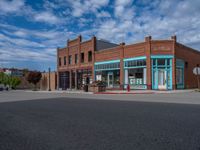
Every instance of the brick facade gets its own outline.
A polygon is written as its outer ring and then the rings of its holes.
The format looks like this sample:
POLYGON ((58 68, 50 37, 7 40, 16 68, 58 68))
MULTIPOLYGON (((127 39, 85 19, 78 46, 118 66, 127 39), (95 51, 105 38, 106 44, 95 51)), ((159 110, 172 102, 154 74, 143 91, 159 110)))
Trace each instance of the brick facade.
MULTIPOLYGON (((176 41, 176 36, 172 36, 170 40, 152 40, 150 35, 145 38, 144 42, 134 44, 126 45, 123 43, 116 45, 107 42, 106 44, 101 45, 97 44, 97 40, 96 37, 93 37, 89 40, 83 42, 81 35, 79 37, 73 40, 68 40, 66 48, 59 48, 57 51, 57 69, 58 75, 57 82, 59 85, 59 73, 65 71, 69 71, 69 80, 71 81, 72 76, 71 72, 75 72, 76 77, 76 71, 82 69, 82 70, 86 69, 90 69, 93 82, 95 79, 95 71, 94 73, 95 68, 94 66, 95 62, 103 62, 115 60, 120 60, 120 86, 122 89, 124 82, 124 59, 130 58, 145 57, 146 59, 146 83, 147 89, 152 89, 153 79, 152 74, 152 57, 160 56, 161 57, 170 56, 172 64, 171 69, 171 79, 172 89, 176 89, 176 58, 184 60, 186 67, 184 71, 184 80, 185 88, 194 88, 198 86, 196 82, 195 77, 192 72, 192 69, 198 64, 200 64, 200 52, 196 51, 177 42, 176 41), (92 53, 92 59, 89 63, 88 58, 89 51, 92 53), (84 53, 84 62, 80 61, 81 57, 81 53, 84 53), (75 64, 75 56, 77 54, 79 59, 77 64, 75 64), (68 63, 70 55, 72 58, 72 63, 70 64, 68 63), (66 65, 64 65, 64 57, 66 57, 67 61, 66 65), (59 59, 61 59, 61 65, 59 65, 59 59), (100 49, 101 46, 104 49, 100 49), (97 45, 99 46, 97 49, 97 45)), ((74 82, 77 82, 76 78, 74 82)))

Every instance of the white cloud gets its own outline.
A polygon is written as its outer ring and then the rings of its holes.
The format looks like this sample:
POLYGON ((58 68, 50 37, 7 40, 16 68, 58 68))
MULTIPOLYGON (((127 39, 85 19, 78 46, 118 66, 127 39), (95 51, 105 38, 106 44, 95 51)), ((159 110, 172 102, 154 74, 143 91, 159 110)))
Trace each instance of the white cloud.
POLYGON ((83 0, 85 1, 78 0, 74 1, 68 0, 68 3, 71 4, 72 8, 72 15, 76 17, 81 17, 81 16, 90 12, 92 12, 96 14, 98 9, 102 7, 107 5, 109 2, 109 0, 83 0))
MULTIPOLYGON (((45 5, 43 11, 38 11, 34 9, 30 6, 26 4, 25 4, 24 0, 0 0, 0 14, 9 16, 10 15, 15 15, 24 16, 27 20, 36 22, 40 22, 49 24, 53 25, 52 24, 56 25, 62 23, 64 19, 65 18, 60 18, 54 14, 54 12, 46 6, 45 5)), ((55 6, 51 4, 53 3, 49 3, 50 6, 53 7, 55 6)))
POLYGON ((114 9, 116 17, 108 20, 104 20, 101 22, 96 30, 97 36, 104 39, 111 40, 118 43, 124 41, 127 43, 132 43, 144 40, 144 37, 148 35, 152 35, 154 39, 163 39, 170 38, 170 36, 176 34, 178 41, 193 47, 193 48, 200 49, 200 36, 197 34, 200 30, 200 1, 196 0, 192 3, 190 3, 187 1, 155 1, 154 3, 150 3, 141 8, 133 7, 129 7, 129 4, 133 2, 128 0, 126 1, 116 1, 114 9), (128 13, 129 8, 131 10, 129 14, 130 18, 124 18, 128 13), (134 16, 134 12, 133 14, 132 11, 137 11, 138 16, 134 16), (124 16, 118 17, 122 14, 126 14, 124 16), (171 11, 171 9, 175 10, 177 11, 171 11))
POLYGON ((40 62, 44 62, 48 64, 48 62, 55 63, 56 63, 56 48, 60 46, 64 46, 66 43, 66 39, 74 33, 70 32, 66 32, 54 30, 43 31, 37 30, 30 30, 0 23, 0 27, 4 33, 0 33, 0 59, 2 63, 10 62, 12 64, 19 63, 23 61, 27 61, 27 62, 31 61, 35 63, 40 62))
POLYGON ((55 15, 54 14, 50 12, 44 11, 45 12, 40 12, 36 13, 34 17, 35 21, 43 22, 51 24, 55 24, 60 23, 61 20, 55 15))
POLYGON ((20 10, 24 5, 24 0, 10 0, 12 1, 6 0, 1 0, 0 3, 0 11, 1 9, 0 13, 13 13, 19 11, 20 11, 20 10))
POLYGON ((0 37, 1 41, 15 45, 23 47, 44 47, 44 45, 40 43, 24 39, 16 38, 12 38, 3 34, 0 33, 0 37))
POLYGON ((97 14, 96 16, 100 18, 103 17, 103 18, 107 17, 111 17, 110 13, 109 13, 105 11, 102 11, 98 13, 97 14))
POLYGON ((125 19, 125 20, 129 19, 129 20, 133 18, 134 16, 134 9, 132 4, 133 2, 133 0, 116 0, 115 3, 115 16, 119 18, 117 19, 125 19))

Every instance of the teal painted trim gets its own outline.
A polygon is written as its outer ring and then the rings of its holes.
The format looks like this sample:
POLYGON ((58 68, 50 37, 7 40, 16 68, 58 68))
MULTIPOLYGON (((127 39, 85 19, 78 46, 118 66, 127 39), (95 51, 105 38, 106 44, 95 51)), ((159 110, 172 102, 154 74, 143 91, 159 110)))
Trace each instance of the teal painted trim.
POLYGON ((152 89, 154 89, 154 79, 153 74, 154 76, 153 71, 153 61, 151 61, 151 75, 152 81, 151 79, 152 85, 152 89))
MULTIPOLYGON (((152 89, 153 89, 157 90, 158 88, 158 69, 157 64, 157 60, 156 58, 155 66, 152 65, 152 89)), ((152 60, 152 62, 153 62, 153 61, 152 60)))
POLYGON ((124 67, 124 69, 131 69, 142 68, 146 68, 146 66, 136 66, 134 67, 124 67))
POLYGON ((176 67, 184 68, 185 64, 185 62, 181 59, 176 59, 176 67))
POLYGON ((120 63, 120 60, 110 60, 112 61, 107 61, 97 62, 93 63, 96 65, 105 64, 116 63, 120 63))
POLYGON ((183 83, 181 84, 177 84, 177 89, 184 89, 185 87, 185 76, 184 78, 185 72, 185 61, 181 59, 176 59, 176 68, 178 68, 182 69, 182 79, 183 83))
POLYGON ((133 89, 145 89, 143 90, 147 89, 147 85, 141 85, 137 84, 139 85, 130 85, 130 88, 133 89))
POLYGON ((120 70, 120 68, 110 68, 108 69, 95 69, 95 71, 105 71, 116 70, 120 70))
POLYGON ((174 55, 151 55, 152 60, 153 59, 162 58, 164 59, 169 58, 174 58, 174 55))
MULTIPOLYGON (((147 85, 145 84, 137 84, 131 85, 129 84, 130 85, 130 89, 147 89, 147 85)), ((124 89, 127 89, 127 86, 128 84, 124 84, 124 89)))
MULTIPOLYGON (((166 70, 166 86, 168 90, 168 83, 169 81, 168 81, 167 61, 168 61, 168 59, 165 59, 165 70, 166 70)), ((170 80, 170 79, 169 79, 170 80)))
POLYGON ((139 57, 128 58, 124 58, 123 61, 126 62, 127 61, 140 60, 146 59, 146 56, 141 56, 139 57))
POLYGON ((159 65, 155 66, 154 64, 153 68, 159 67, 162 68, 167 68, 165 67, 169 68, 172 66, 170 65, 159 65))
POLYGON ((184 84, 178 84, 177 87, 177 89, 184 89, 184 84))
POLYGON ((170 73, 170 82, 169 89, 172 90, 172 78, 173 80, 172 75, 172 58, 170 61, 170 66, 171 66, 169 71, 170 73))
POLYGON ((157 59, 161 58, 160 56, 159 58, 155 58, 154 61, 155 61, 155 65, 153 65, 153 60, 152 63, 152 67, 151 65, 152 73, 152 89, 153 89, 157 90, 158 88, 158 71, 161 69, 165 69, 165 70, 167 74, 168 77, 168 73, 169 75, 169 79, 167 78, 166 80, 166 84, 167 90, 171 90, 172 88, 172 59, 170 59, 170 65, 167 65, 167 59, 169 58, 165 58, 165 65, 159 66, 157 60, 157 59))
POLYGON ((96 81, 96 77, 95 68, 94 71, 94 81, 96 81))

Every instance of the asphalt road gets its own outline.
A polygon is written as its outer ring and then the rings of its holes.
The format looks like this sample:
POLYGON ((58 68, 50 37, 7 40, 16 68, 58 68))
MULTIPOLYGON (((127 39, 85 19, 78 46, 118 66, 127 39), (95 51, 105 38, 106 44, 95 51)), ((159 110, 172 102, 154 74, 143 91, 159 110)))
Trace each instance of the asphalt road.
POLYGON ((157 103, 134 102, 128 101, 96 100, 61 98, 53 98, 55 99, 41 100, 35 100, 23 101, 4 103, 0 103, 0 150, 200 150, 200 105, 177 104, 157 103))

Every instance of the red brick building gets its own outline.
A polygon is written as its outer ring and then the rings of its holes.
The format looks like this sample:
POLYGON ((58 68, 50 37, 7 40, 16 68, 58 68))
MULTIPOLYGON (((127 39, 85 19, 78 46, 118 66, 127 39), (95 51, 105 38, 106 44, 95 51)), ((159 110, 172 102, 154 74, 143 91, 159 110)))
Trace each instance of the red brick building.
POLYGON ((82 41, 81 35, 79 37, 73 40, 68 40, 66 47, 57 49, 57 73, 58 87, 62 89, 81 89, 82 85, 91 83, 96 80, 101 80, 106 82, 107 88, 114 89, 123 89, 130 85, 131 89, 156 89, 165 90, 189 88, 193 88, 197 87, 196 78, 192 71, 194 67, 200 64, 200 52, 181 44, 176 41, 176 36, 172 36, 170 40, 152 40, 150 36, 145 38, 144 42, 127 45, 125 43, 115 44, 102 40, 98 40, 96 37, 92 37, 89 41, 82 41))

